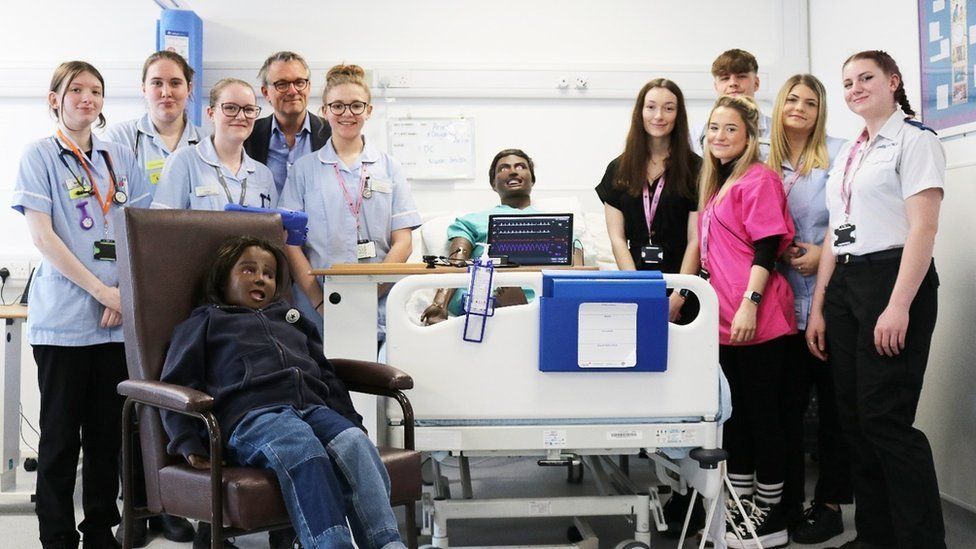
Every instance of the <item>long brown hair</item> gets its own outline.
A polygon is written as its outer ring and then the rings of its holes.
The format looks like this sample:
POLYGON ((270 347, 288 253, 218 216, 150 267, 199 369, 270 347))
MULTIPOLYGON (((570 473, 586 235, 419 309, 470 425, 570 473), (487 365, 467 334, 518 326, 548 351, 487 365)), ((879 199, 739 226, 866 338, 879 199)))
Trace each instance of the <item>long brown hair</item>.
POLYGON ((680 194, 688 198, 694 198, 695 192, 691 165, 692 155, 686 109, 683 93, 673 81, 661 77, 650 81, 643 86, 637 96, 632 114, 631 125, 627 137, 624 151, 620 158, 614 180, 614 188, 626 191, 633 196, 640 195, 647 180, 647 167, 650 160, 649 137, 644 127, 643 112, 645 98, 648 92, 655 88, 664 88, 674 94, 677 100, 677 111, 673 129, 670 135, 670 154, 665 166, 669 183, 673 183, 680 194))
MULTIPOLYGON (((735 166, 726 183, 729 184, 740 178, 754 163, 759 162, 759 147, 758 130, 759 110, 757 105, 753 99, 745 96, 722 96, 716 102, 709 116, 709 122, 716 109, 723 107, 732 109, 738 113, 744 124, 748 139, 746 148, 737 160, 735 166)), ((719 191, 719 170, 720 162, 711 152, 706 140, 703 162, 699 180, 699 210, 703 212, 710 199, 719 191)))
POLYGON ((783 111, 790 92, 796 85, 802 85, 812 90, 817 97, 817 119, 813 130, 800 154, 800 165, 792 168, 805 177, 813 168, 828 169, 830 162, 826 142, 826 92, 822 83, 812 74, 796 74, 789 78, 781 88, 777 96, 773 110, 771 126, 771 144, 767 164, 782 177, 782 162, 792 156, 783 123, 783 111))
POLYGON ((857 60, 873 60, 886 76, 897 75, 899 83, 894 93, 894 99, 904 113, 912 118, 916 115, 915 111, 911 108, 904 85, 902 74, 897 64, 891 56, 886 52, 882 50, 865 50, 852 55, 841 65, 844 67, 851 62, 857 60))

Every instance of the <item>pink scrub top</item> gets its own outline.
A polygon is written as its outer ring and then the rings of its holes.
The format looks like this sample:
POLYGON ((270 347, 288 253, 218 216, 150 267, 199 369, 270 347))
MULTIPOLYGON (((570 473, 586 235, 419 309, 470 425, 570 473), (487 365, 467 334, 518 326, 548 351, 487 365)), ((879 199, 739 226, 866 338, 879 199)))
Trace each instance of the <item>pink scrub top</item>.
MULTIPOLYGON (((776 257, 783 253, 793 239, 795 231, 780 177, 766 165, 757 162, 731 187, 719 203, 714 196, 698 218, 699 240, 703 265, 710 275, 709 281, 718 296, 720 311, 720 345, 730 345, 730 326, 746 291, 754 255, 754 242, 775 235, 781 235, 776 257)), ((756 332, 753 339, 741 345, 757 344, 796 332, 796 320, 793 307, 794 297, 791 288, 784 276, 774 269, 770 273, 757 313, 756 332)))

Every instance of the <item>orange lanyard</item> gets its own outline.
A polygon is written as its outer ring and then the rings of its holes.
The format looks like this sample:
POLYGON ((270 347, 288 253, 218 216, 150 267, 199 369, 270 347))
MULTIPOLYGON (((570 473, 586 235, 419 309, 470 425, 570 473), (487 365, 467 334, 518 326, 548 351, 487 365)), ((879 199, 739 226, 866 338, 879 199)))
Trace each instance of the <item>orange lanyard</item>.
MULTIPOLYGON (((93 175, 88 167, 84 156, 75 144, 69 139, 58 129, 57 134, 63 143, 66 143, 73 154, 88 177, 97 201, 103 212, 103 218, 107 226, 108 220, 108 212, 112 203, 112 197, 115 193, 116 184, 114 176, 111 169, 109 170, 110 181, 110 185, 105 199, 103 200, 93 175)), ((107 163, 111 163, 111 160, 106 156, 107 163)))

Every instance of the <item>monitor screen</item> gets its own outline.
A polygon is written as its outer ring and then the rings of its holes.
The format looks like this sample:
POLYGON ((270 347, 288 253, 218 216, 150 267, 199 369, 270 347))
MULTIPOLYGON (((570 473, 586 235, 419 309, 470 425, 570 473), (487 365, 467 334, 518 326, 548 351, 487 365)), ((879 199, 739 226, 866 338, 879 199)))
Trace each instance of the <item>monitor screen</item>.
POLYGON ((529 266, 552 265, 571 265, 573 248, 573 214, 498 214, 489 216, 488 237, 489 257, 508 256, 508 261, 529 266))

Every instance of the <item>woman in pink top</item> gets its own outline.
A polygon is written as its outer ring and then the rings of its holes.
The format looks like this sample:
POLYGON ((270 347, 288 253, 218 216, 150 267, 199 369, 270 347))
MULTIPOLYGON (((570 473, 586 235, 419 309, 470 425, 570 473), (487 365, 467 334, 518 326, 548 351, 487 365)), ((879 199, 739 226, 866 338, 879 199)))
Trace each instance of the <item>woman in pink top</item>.
MULTIPOLYGON (((738 495, 746 496, 744 504, 764 548, 779 547, 788 543, 786 524, 780 503, 785 475, 785 434, 781 403, 787 349, 785 336, 796 332, 792 291, 786 279, 773 268, 775 258, 781 255, 793 239, 794 228, 780 177, 759 160, 758 108, 750 98, 723 96, 714 105, 706 131, 706 146, 700 181, 699 245, 704 273, 718 295, 720 311, 720 361, 731 388, 733 412, 724 429, 725 448, 729 450, 729 476, 738 495)), ((725 542, 732 548, 752 547, 748 534, 738 515, 734 513, 725 542)))

